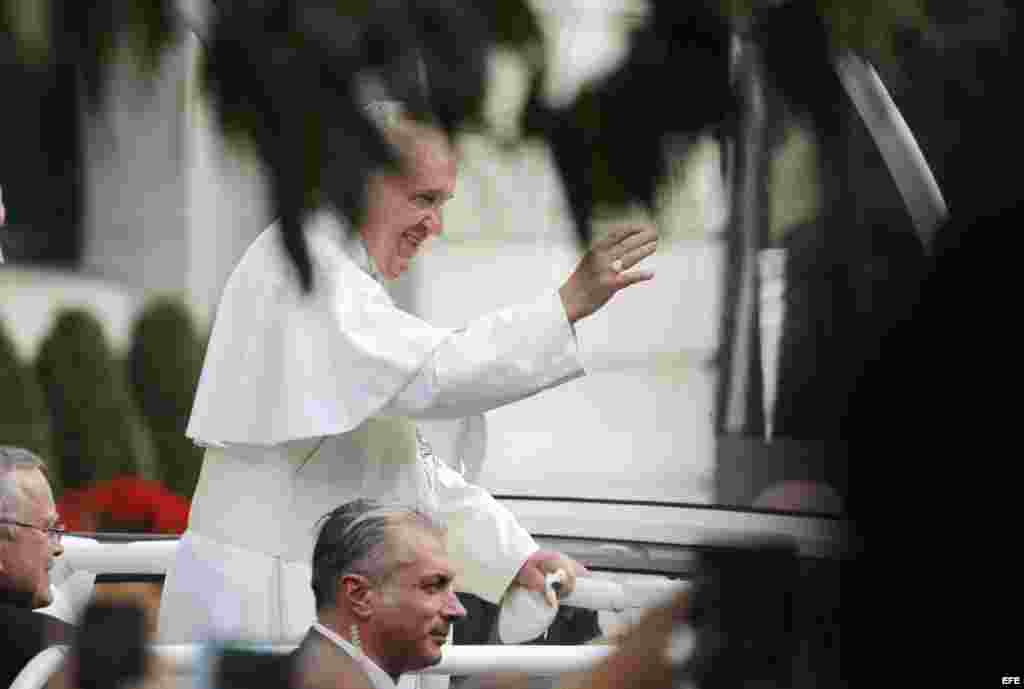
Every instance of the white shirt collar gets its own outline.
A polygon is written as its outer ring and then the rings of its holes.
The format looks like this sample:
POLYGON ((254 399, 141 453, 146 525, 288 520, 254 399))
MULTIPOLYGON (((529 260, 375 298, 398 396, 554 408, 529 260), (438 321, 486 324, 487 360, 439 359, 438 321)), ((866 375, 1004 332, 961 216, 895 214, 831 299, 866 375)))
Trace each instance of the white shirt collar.
POLYGON ((356 230, 350 230, 345 226, 343 226, 343 245, 346 252, 351 259, 358 267, 369 275, 380 284, 384 284, 384 279, 377 269, 373 260, 369 254, 364 241, 360 233, 356 230))
POLYGON ((397 685, 389 675, 359 649, 339 635, 333 630, 318 622, 314 622, 313 628, 338 646, 357 662, 365 671, 374 689, 396 689, 397 685))

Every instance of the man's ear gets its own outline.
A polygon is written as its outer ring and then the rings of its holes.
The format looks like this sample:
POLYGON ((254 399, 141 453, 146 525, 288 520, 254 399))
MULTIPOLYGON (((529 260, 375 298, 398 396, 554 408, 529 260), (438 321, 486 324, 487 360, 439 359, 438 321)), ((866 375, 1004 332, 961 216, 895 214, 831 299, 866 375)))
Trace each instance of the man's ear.
POLYGON ((370 581, 367 577, 357 574, 346 574, 339 578, 337 596, 339 601, 344 600, 355 615, 363 619, 369 619, 373 614, 375 603, 374 590, 370 581))

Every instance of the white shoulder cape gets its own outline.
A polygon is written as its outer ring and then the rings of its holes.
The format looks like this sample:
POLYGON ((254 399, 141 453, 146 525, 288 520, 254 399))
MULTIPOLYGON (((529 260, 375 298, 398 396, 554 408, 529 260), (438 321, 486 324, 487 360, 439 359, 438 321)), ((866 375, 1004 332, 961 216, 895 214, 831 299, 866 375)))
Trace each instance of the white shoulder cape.
POLYGON ((346 229, 326 213, 316 217, 306 231, 313 267, 313 291, 304 295, 285 253, 276 224, 264 231, 249 248, 227 282, 215 320, 186 435, 203 444, 238 443, 270 445, 290 440, 346 433, 374 415, 410 382, 450 331, 434 327, 394 306, 386 291, 349 254, 363 251, 358 239, 347 239, 346 229))

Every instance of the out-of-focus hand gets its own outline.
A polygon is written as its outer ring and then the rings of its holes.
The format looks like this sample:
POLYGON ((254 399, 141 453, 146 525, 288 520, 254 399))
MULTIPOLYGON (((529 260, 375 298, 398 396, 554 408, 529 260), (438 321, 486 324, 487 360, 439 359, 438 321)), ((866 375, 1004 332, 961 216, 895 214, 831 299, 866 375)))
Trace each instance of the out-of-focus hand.
POLYGON ((513 583, 546 595, 545 578, 547 574, 554 573, 561 569, 565 574, 558 594, 559 599, 570 595, 574 589, 577 576, 587 576, 591 573, 586 567, 560 552, 541 549, 535 552, 521 567, 513 583))
POLYGON ((622 226, 612 230, 606 235, 595 241, 580 261, 573 273, 559 291, 570 324, 593 313, 607 303, 616 292, 631 285, 654 278, 653 272, 640 270, 630 271, 637 263, 654 253, 657 245, 657 234, 654 228, 646 226, 622 226))
POLYGON ((673 641, 673 635, 680 627, 688 622, 690 597, 686 590, 675 595, 669 603, 646 611, 638 622, 633 625, 618 641, 615 651, 586 672, 563 676, 559 686, 581 689, 660 689, 679 685, 673 666, 674 661, 667 652, 673 641))

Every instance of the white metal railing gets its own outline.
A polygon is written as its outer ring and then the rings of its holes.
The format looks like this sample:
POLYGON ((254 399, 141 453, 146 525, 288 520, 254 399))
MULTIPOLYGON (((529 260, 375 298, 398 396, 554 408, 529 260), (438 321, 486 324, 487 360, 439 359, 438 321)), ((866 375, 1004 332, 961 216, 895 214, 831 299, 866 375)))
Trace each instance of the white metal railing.
MULTIPOLYGON (((112 543, 101 543, 93 539, 69 536, 64 539, 64 557, 72 570, 93 572, 99 574, 165 574, 173 559, 178 540, 139 541, 112 543)), ((685 582, 667 580, 651 580, 618 582, 596 576, 577 578, 575 591, 564 599, 561 604, 587 609, 619 612, 629 609, 653 607, 684 586, 685 582)))
POLYGON ((57 672, 64 663, 68 650, 68 646, 52 646, 38 653, 20 672, 10 686, 10 689, 40 689, 45 686, 51 676, 57 672))
MULTIPOLYGON (((555 676, 589 669, 613 652, 614 647, 605 645, 556 646, 521 645, 517 646, 451 646, 444 649, 441 663, 418 672, 426 674, 461 675, 475 675, 495 673, 525 673, 531 675, 555 676)), ((150 650, 167 671, 178 677, 197 675, 211 658, 211 647, 202 644, 151 645, 150 650)), ((10 689, 42 689, 63 665, 68 654, 68 646, 53 646, 41 652, 31 660, 10 685, 10 689)), ((295 645, 255 646, 267 652, 284 654, 294 649, 295 645)))
MULTIPOLYGON (((589 669, 615 650, 612 645, 586 645, 568 646, 522 645, 512 646, 490 645, 482 646, 456 645, 444 647, 442 660, 438 664, 418 672, 426 674, 461 675, 474 675, 494 673, 524 673, 532 675, 555 675, 589 669)), ((168 669, 178 675, 191 674, 207 660, 210 647, 200 644, 170 644, 151 646, 152 650, 168 669)), ((255 646, 267 652, 287 654, 297 645, 255 646)))
POLYGON ((64 552, 62 557, 66 559, 73 570, 78 571, 83 570, 103 574, 165 574, 173 561, 177 540, 160 540, 102 543, 94 539, 70 536, 66 536, 63 540, 64 552))
MULTIPOLYGON (((544 646, 538 645, 498 645, 476 646, 446 646, 440 664, 420 671, 427 674, 474 675, 490 673, 524 673, 534 675, 554 675, 585 670, 596 664, 615 649, 610 645, 544 646)), ((178 543, 176 539, 103 543, 91 538, 68 536, 64 539, 63 568, 69 572, 89 572, 94 574, 149 575, 165 573, 173 560, 178 543)), ((578 578, 574 592, 562 600, 563 604, 587 609, 619 612, 658 605, 685 586, 685 582, 667 580, 642 580, 622 582, 592 576, 578 578)), ((159 644, 151 646, 152 651, 172 673, 180 677, 198 673, 213 647, 202 644, 159 644)), ((11 685, 11 689, 41 689, 63 664, 68 652, 67 646, 54 646, 43 651, 26 666, 11 685)), ((256 646, 269 652, 288 653, 295 645, 256 646)))

